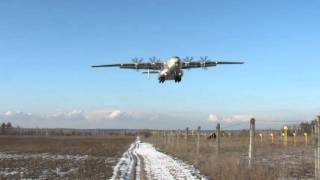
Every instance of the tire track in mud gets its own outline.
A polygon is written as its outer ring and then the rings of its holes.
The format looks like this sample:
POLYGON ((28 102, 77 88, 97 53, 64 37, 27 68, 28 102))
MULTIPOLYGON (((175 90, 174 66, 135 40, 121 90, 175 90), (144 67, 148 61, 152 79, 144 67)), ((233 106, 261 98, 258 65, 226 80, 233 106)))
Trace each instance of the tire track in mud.
MULTIPOLYGON (((131 153, 130 151, 132 158, 132 165, 130 175, 130 180, 135 180, 140 178, 137 176, 137 171, 138 173, 137 168, 138 164, 138 160, 137 156, 134 152, 133 150, 131 153)), ((138 148, 137 147, 137 142, 134 146, 134 149, 138 148)))
POLYGON ((114 168, 113 177, 110 179, 115 180, 121 179, 122 180, 130 180, 163 179, 169 180, 180 179, 207 179, 206 177, 201 175, 199 171, 194 168, 193 166, 158 151, 151 144, 145 143, 141 143, 138 137, 136 142, 132 144, 128 150, 124 153, 122 157, 114 168))
POLYGON ((144 158, 140 155, 138 155, 138 159, 139 158, 141 163, 140 166, 140 180, 146 180, 145 165, 144 158))
POLYGON ((122 156, 119 160, 117 164, 114 168, 113 172, 113 176, 109 179, 114 180, 125 179, 123 180, 135 179, 136 177, 136 176, 131 174, 133 168, 134 170, 135 168, 134 166, 136 161, 135 160, 133 152, 135 148, 136 144, 136 142, 132 144, 131 144, 129 148, 122 156))
POLYGON ((139 142, 138 139, 135 143, 131 144, 130 148, 124 153, 122 157, 114 168, 113 175, 110 179, 113 180, 120 180, 118 179, 125 180, 138 180, 142 179, 140 176, 140 172, 142 172, 142 174, 145 174, 144 169, 141 169, 140 163, 144 163, 142 158, 142 161, 141 158, 136 154, 135 150, 138 148, 140 140, 139 142))

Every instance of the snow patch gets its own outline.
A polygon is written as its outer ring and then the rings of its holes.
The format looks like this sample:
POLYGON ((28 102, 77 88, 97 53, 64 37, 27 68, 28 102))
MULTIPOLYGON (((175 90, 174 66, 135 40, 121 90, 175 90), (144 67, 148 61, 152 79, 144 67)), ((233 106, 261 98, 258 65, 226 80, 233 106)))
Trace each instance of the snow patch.
POLYGON ((111 178, 112 180, 119 179, 129 179, 130 177, 131 172, 134 161, 133 159, 133 155, 132 153, 136 144, 134 143, 132 144, 131 144, 129 149, 124 153, 122 157, 114 168, 113 172, 113 176, 111 178))
POLYGON ((199 170, 196 170, 193 166, 181 161, 161 152, 157 151, 153 145, 148 143, 141 143, 139 138, 137 138, 137 141, 131 145, 129 149, 124 153, 122 157, 114 168, 112 180, 119 179, 129 179, 132 172, 132 168, 135 168, 135 178, 140 180, 141 170, 141 160, 139 156, 143 157, 145 167, 144 171, 147 179, 160 179, 167 180, 186 179, 190 180, 207 179, 206 177, 200 174, 199 170), (137 159, 136 166, 137 167, 133 167, 134 159, 137 159))

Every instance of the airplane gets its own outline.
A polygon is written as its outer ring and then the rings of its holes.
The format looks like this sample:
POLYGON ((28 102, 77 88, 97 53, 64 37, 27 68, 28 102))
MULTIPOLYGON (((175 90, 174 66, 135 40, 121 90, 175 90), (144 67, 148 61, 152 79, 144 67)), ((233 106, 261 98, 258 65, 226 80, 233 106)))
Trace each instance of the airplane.
POLYGON ((113 64, 99 65, 95 65, 91 68, 112 67, 118 67, 124 69, 134 69, 138 71, 141 69, 146 70, 142 73, 147 74, 149 79, 150 74, 158 74, 159 83, 163 83, 167 80, 173 80, 177 83, 181 82, 183 74, 183 69, 200 68, 206 69, 209 67, 213 67, 218 65, 229 64, 244 64, 244 62, 235 62, 219 61, 215 61, 209 60, 207 56, 203 57, 196 61, 193 61, 193 57, 187 57, 182 60, 178 56, 174 56, 170 58, 165 62, 161 61, 155 57, 149 58, 150 62, 143 62, 143 59, 136 58, 132 59, 133 63, 113 64))

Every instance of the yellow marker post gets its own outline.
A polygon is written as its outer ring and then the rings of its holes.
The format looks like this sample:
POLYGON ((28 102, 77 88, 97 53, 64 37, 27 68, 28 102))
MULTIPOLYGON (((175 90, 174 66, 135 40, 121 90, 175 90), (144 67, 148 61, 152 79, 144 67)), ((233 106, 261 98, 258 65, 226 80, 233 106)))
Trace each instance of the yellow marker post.
POLYGON ((288 136, 288 127, 286 124, 283 128, 284 132, 283 131, 284 137, 284 145, 286 146, 288 143, 287 134, 288 136))
POLYGON ((260 143, 264 142, 263 141, 263 134, 261 133, 259 134, 260 138, 260 143))
POLYGON ((271 133, 270 134, 272 145, 274 142, 274 135, 275 134, 271 133))
POLYGON ((308 134, 306 133, 304 133, 305 141, 306 146, 308 143, 308 134))
POLYGON ((293 140, 295 146, 296 144, 296 133, 293 133, 293 140))

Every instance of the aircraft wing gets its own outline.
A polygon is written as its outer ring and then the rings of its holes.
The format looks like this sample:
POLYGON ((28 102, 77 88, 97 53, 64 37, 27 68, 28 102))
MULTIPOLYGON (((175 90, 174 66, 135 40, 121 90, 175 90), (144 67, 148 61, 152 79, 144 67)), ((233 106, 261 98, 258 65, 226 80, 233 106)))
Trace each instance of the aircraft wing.
POLYGON ((92 66, 93 68, 110 67, 117 67, 125 69, 136 69, 157 70, 161 70, 163 67, 163 63, 159 62, 155 63, 151 63, 151 62, 149 63, 132 63, 116 64, 112 64, 100 65, 96 65, 92 66))
POLYGON ((194 61, 192 62, 183 62, 182 65, 182 69, 200 68, 212 67, 214 66, 220 65, 239 64, 244 64, 244 62, 236 62, 220 61, 194 61))

